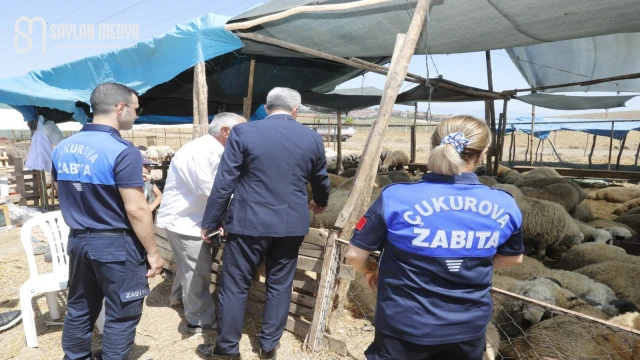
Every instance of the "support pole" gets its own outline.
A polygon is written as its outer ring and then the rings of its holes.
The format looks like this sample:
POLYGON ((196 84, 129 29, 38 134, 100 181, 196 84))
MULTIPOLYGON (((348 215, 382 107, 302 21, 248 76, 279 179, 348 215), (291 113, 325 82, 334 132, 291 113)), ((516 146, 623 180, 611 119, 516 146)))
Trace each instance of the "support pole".
POLYGON ((243 100, 243 117, 248 121, 251 115, 252 104, 253 100, 254 77, 255 69, 256 55, 253 55, 250 62, 247 96, 243 100))
MULTIPOLYGON (((194 65, 194 78, 193 97, 194 119, 193 140, 207 134, 208 124, 208 106, 207 101, 208 93, 208 89, 206 81, 206 70, 204 61, 194 65)), ((165 136, 165 143, 166 141, 166 134, 165 136)))
POLYGON ((413 125, 411 128, 411 132, 410 137, 411 135, 410 154, 410 163, 415 163, 416 161, 416 131, 418 103, 414 101, 414 120, 413 125))
POLYGON ((616 166, 616 170, 620 169, 619 168, 620 163, 622 154, 624 149, 628 134, 628 132, 623 139, 621 143, 619 152, 617 158, 616 166))
POLYGON ((560 162, 562 162, 562 160, 556 149, 553 141, 549 138, 548 139, 548 140, 555 154, 560 162))
POLYGON ((639 142, 637 149, 635 157, 634 166, 637 166, 638 164, 638 159, 640 155, 640 144, 639 142))
POLYGON ((539 152, 542 141, 542 139, 539 139, 538 142, 535 153, 535 161, 538 161, 538 152, 539 152))
POLYGON ((341 129, 342 123, 341 116, 341 112, 337 112, 337 164, 336 175, 340 174, 342 154, 342 133, 341 129))
POLYGON ((542 145, 540 155, 540 162, 544 162, 543 158, 544 154, 544 150, 545 140, 547 139, 542 139, 541 141, 542 145))
POLYGON ((515 145, 515 132, 514 130, 511 134, 510 140, 509 155, 508 161, 509 165, 511 165, 514 159, 512 158, 513 148, 515 145))
POLYGON ((612 150, 614 134, 614 122, 611 122, 611 127, 610 144, 609 148, 608 165, 608 169, 610 172, 611 168, 612 150))
POLYGON ((535 106, 532 106, 532 116, 531 131, 531 135, 529 139, 530 156, 529 161, 530 159, 530 165, 533 165, 533 142, 534 134, 535 114, 535 106))
POLYGON ((506 98, 503 102, 503 112, 500 114, 498 126, 498 130, 496 142, 497 144, 497 151, 493 174, 494 176, 498 174, 499 165, 502 160, 503 154, 504 144, 504 140, 506 128, 508 102, 508 101, 506 98))
MULTIPOLYGON (((485 107, 488 107, 488 124, 492 134, 491 141, 491 145, 489 150, 487 153, 487 167, 490 172, 495 168, 492 164, 495 157, 497 153, 497 135, 495 117, 495 103, 491 100, 486 100, 485 103, 485 107)), ((492 72, 490 51, 488 49, 485 53, 487 73, 488 84, 488 88, 491 93, 493 91, 492 72)), ((485 117, 487 115, 487 111, 485 109, 485 117)))
MULTIPOLYGON (((355 176, 353 188, 334 226, 341 229, 340 236, 344 239, 350 239, 352 235, 357 221, 365 212, 369 205, 372 190, 378 167, 384 135, 387 128, 390 116, 399 91, 406 76, 409 63, 415 50, 416 44, 422 30, 425 29, 424 38, 428 38, 429 34, 426 32, 425 19, 428 25, 428 16, 431 0, 418 0, 415 9, 407 34, 398 34, 389 70, 381 99, 377 120, 373 123, 363 150, 362 160, 355 176)), ((349 286, 348 282, 341 278, 336 295, 337 308, 333 311, 339 316, 344 307, 349 286)))
POLYGON ((529 150, 532 142, 531 140, 531 136, 530 134, 526 134, 528 135, 526 143, 525 155, 524 160, 525 162, 528 161, 529 150))
POLYGON ((591 148, 588 159, 589 167, 590 169, 592 165, 592 157, 596 144, 597 135, 594 134, 593 137, 592 147, 591 148))

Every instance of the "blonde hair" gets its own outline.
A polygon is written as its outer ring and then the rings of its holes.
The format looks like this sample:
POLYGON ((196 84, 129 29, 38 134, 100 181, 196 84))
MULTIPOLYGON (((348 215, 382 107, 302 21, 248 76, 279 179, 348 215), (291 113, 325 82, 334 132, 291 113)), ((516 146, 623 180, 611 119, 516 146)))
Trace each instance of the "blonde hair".
POLYGON ((431 144, 432 148, 429 156, 428 163, 429 169, 437 174, 446 175, 462 174, 464 168, 472 161, 476 161, 478 156, 488 147, 491 142, 491 134, 486 124, 481 119, 466 115, 461 115, 450 118, 440 123, 435 130, 431 138, 431 144), (443 139, 449 135, 456 133, 462 133, 469 143, 465 145, 461 153, 459 153, 454 145, 449 143, 442 144, 443 139))

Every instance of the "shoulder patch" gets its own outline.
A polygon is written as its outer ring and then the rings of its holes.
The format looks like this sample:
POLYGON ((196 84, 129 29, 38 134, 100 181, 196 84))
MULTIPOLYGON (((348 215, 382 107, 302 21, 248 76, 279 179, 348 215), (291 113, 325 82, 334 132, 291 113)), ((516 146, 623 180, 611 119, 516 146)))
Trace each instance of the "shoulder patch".
POLYGON ((358 231, 362 230, 362 229, 365 225, 367 221, 367 219, 363 216, 358 222, 355 227, 358 231))

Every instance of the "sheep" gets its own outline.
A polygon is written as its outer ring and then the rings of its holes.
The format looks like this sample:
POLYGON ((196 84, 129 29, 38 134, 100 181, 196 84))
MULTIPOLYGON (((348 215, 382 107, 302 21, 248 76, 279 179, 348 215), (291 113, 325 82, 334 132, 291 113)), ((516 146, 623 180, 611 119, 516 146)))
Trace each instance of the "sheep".
POLYGON ((544 260, 548 250, 550 257, 556 257, 560 255, 570 247, 583 242, 584 237, 577 225, 562 206, 552 202, 524 197, 515 197, 516 202, 522 213, 523 217, 523 232, 525 247, 525 254, 536 257, 540 260, 544 260))
POLYGON ((169 161, 176 154, 170 146, 150 146, 147 150, 148 152, 155 151, 157 154, 157 162, 169 161))
MULTIPOLYGON (((343 183, 349 179, 330 173, 328 174, 328 175, 330 183, 330 190, 334 190, 335 189, 343 183)), ((311 185, 308 182, 307 185, 308 200, 309 202, 312 200, 313 196, 311 185)))
POLYGON ((625 202, 621 205, 620 205, 613 210, 613 214, 617 215, 621 215, 629 211, 640 207, 640 198, 635 198, 625 202))
POLYGON ((494 279, 496 275, 504 277, 508 277, 524 281, 536 277, 545 277, 548 273, 548 269, 542 263, 535 259, 531 257, 525 255, 521 264, 517 266, 506 268, 494 269, 494 279))
POLYGON ((522 189, 520 189, 513 185, 507 184, 496 184, 489 187, 496 189, 500 189, 509 193, 514 198, 518 196, 524 196, 521 190, 522 189))
POLYGON ((540 178, 536 179, 524 179, 514 184, 518 187, 530 187, 538 189, 543 189, 550 185, 559 183, 571 185, 574 189, 578 195, 578 203, 582 202, 587 196, 587 193, 578 185, 571 181, 567 179, 561 178, 540 178))
MULTIPOLYGON (((335 172, 337 165, 338 165, 337 161, 337 157, 335 154, 334 156, 330 156, 326 157, 326 168, 328 172, 335 172)), ((343 168, 339 169, 342 170, 342 169, 343 168)))
POLYGON ((483 184, 487 186, 491 187, 498 184, 498 182, 495 177, 489 176, 478 176, 479 181, 483 184))
POLYGON ((557 171, 551 168, 545 167, 539 167, 541 168, 536 168, 531 170, 524 174, 524 179, 529 179, 550 178, 562 178, 562 176, 557 173, 557 171))
POLYGON ((574 220, 579 227, 581 232, 584 236, 584 243, 593 242, 607 244, 612 244, 612 234, 602 229, 597 229, 577 220, 574 220))
POLYGON ((582 359, 588 357, 610 358, 628 360, 636 359, 640 351, 640 337, 630 333, 621 332, 614 335, 610 328, 595 322, 587 322, 568 316, 560 315, 551 319, 542 321, 526 330, 524 337, 520 337, 511 340, 511 344, 500 349, 501 355, 505 358, 511 358, 524 360, 543 359, 582 359))
POLYGON ((346 178, 350 178, 354 177, 357 171, 357 168, 348 168, 339 175, 346 178))
MULTIPOLYGON (((349 196, 352 187, 347 186, 343 187, 346 182, 330 193, 330 200, 324 213, 320 215, 315 215, 310 212, 310 227, 319 228, 332 229, 349 196)), ((378 198, 383 188, 379 187, 373 189, 369 206, 378 198)))
POLYGON ((406 152, 399 150, 391 152, 387 152, 385 157, 380 168, 381 172, 387 172, 390 170, 404 170, 404 165, 409 163, 409 157, 406 152))
POLYGON ((550 193, 543 190, 529 187, 520 188, 524 196, 541 200, 544 200, 556 203, 564 207, 564 202, 562 199, 555 196, 550 193))
POLYGON ((148 159, 153 161, 158 162, 160 161, 158 152, 152 147, 149 147, 146 151, 148 159))
POLYGON ((390 172, 387 176, 389 180, 393 183, 409 182, 413 182, 412 181, 408 174, 404 171, 392 171, 394 172, 390 172))
POLYGON ((635 215, 640 214, 640 207, 636 207, 625 211, 625 212, 621 214, 617 214, 615 210, 613 212, 614 214, 619 215, 635 215))
POLYGON ((589 206, 584 202, 582 202, 576 206, 575 210, 571 213, 569 214, 575 219, 587 223, 593 220, 594 220, 594 216, 589 206))
POLYGON ((608 321, 609 323, 618 325, 637 330, 640 330, 640 313, 636 312, 629 312, 610 319, 608 321))
POLYGON ((498 167, 497 175, 500 175, 506 172, 511 171, 512 171, 512 169, 506 166, 499 164, 498 167))
POLYGON ((608 261, 590 265, 574 271, 609 286, 615 293, 618 298, 626 299, 632 302, 637 306, 640 302, 640 286, 637 285, 637 282, 640 277, 640 265, 617 262, 618 261, 608 261))
POLYGON ((518 172, 514 170, 510 170, 504 172, 498 176, 499 181, 506 184, 514 184, 520 181, 524 180, 524 179, 523 175, 518 172))
POLYGON ((346 170, 349 169, 354 169, 358 167, 360 163, 360 158, 358 155, 352 154, 350 155, 342 156, 342 160, 341 160, 343 168, 346 170))
POLYGON ((478 177, 483 176, 491 176, 491 172, 486 166, 482 165, 481 165, 474 170, 474 172, 478 177))
POLYGON ((589 199, 598 200, 602 200, 613 203, 624 203, 636 198, 640 198, 640 187, 610 187, 608 188, 601 189, 589 195, 589 199))
POLYGON ((622 240, 636 234, 636 232, 626 225, 611 220, 605 219, 596 219, 587 223, 587 224, 597 229, 602 229, 607 231, 611 233, 614 240, 622 240))
POLYGON ((559 262, 559 267, 562 269, 571 271, 593 264, 610 261, 614 261, 631 264, 640 265, 640 257, 626 254, 625 250, 619 247, 598 243, 585 243, 573 247, 564 255, 561 262, 559 262))
MULTIPOLYGON (((373 189, 382 188, 392 184, 391 180, 386 176, 384 175, 378 175, 375 179, 373 189)), ((353 187, 354 182, 355 178, 349 178, 343 182, 335 189, 341 189, 350 191, 353 187)))
POLYGON ((624 215, 618 217, 614 219, 615 222, 623 224, 628 226, 629 228, 637 233, 640 232, 640 215, 624 215))

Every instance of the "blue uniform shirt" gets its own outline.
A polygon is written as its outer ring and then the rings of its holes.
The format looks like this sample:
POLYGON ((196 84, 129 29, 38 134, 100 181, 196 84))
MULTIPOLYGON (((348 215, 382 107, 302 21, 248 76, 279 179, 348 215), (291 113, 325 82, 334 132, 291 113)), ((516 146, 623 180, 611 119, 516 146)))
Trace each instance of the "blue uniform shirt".
POLYGON ((351 242, 354 246, 369 251, 382 250, 380 264, 375 322, 379 331, 417 344, 430 345, 470 341, 483 336, 492 315, 491 285, 493 258, 496 253, 508 256, 517 256, 524 252, 521 229, 522 216, 515 201, 508 193, 482 185, 474 173, 464 173, 459 176, 425 175, 420 182, 395 184, 386 188, 358 223, 351 242))
POLYGON ((144 183, 142 176, 142 157, 139 150, 129 142, 123 139, 115 128, 109 126, 96 124, 85 124, 81 131, 60 142, 53 153, 53 162, 52 177, 58 184, 60 206, 64 220, 70 228, 79 230, 90 229, 98 230, 131 229, 122 198, 117 188, 126 188, 143 187, 144 183))

